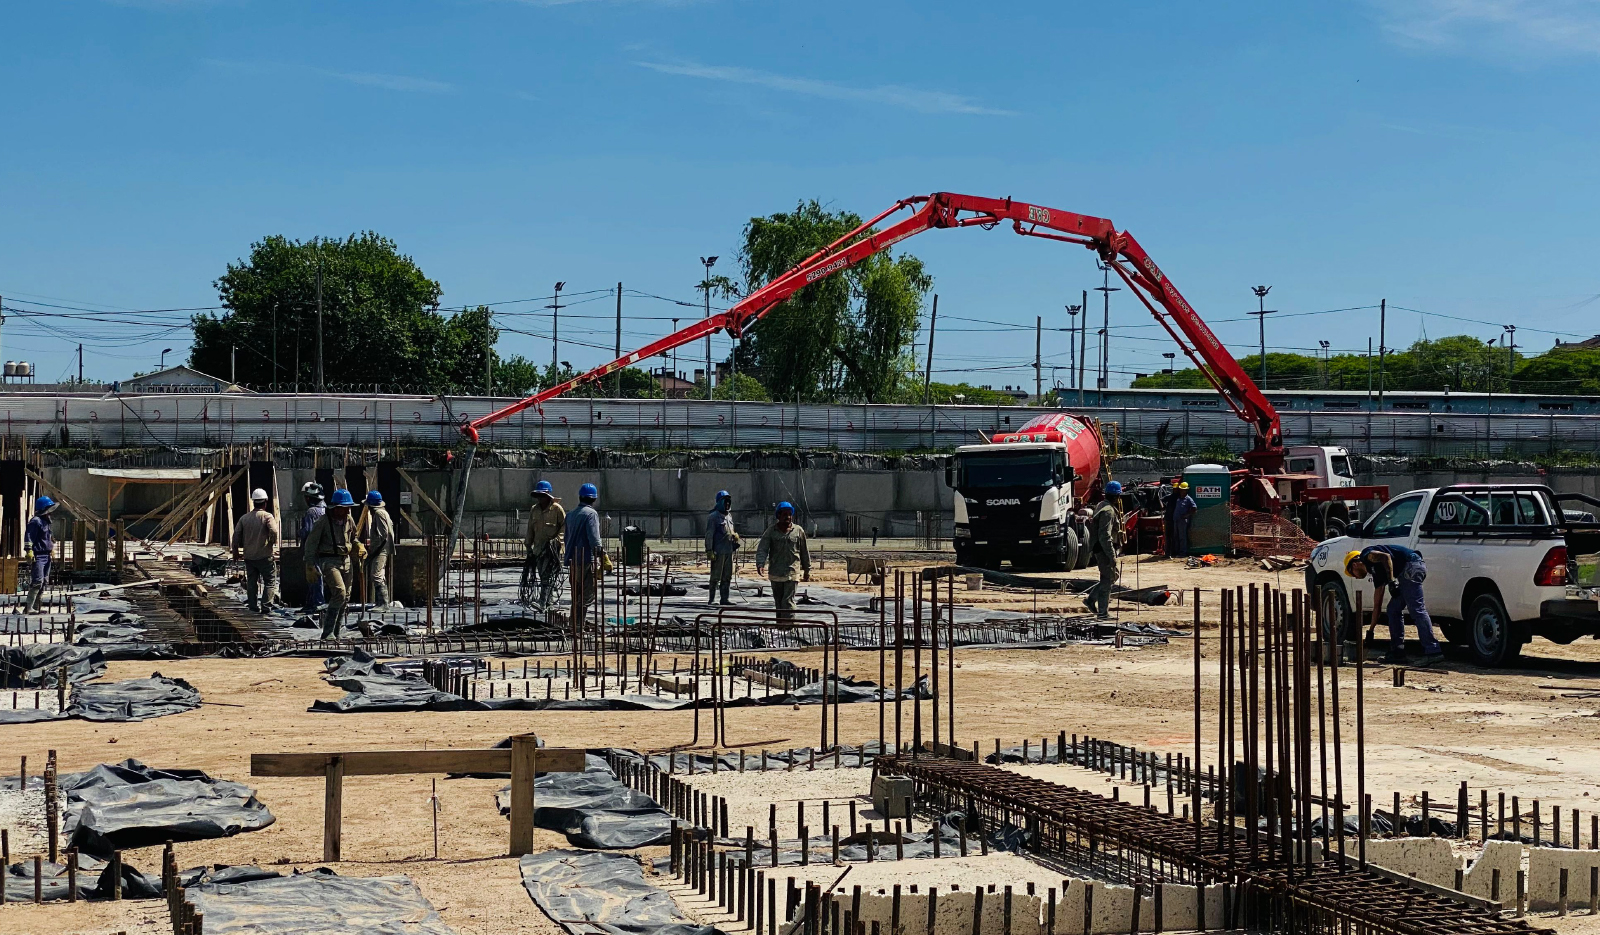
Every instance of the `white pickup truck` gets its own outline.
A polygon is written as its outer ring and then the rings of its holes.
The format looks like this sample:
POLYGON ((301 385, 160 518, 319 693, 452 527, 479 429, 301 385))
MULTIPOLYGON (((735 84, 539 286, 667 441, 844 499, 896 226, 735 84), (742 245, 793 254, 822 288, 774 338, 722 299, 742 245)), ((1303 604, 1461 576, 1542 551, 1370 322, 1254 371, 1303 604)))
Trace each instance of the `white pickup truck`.
MULTIPOLYGON (((1319 543, 1306 569, 1307 589, 1316 594, 1326 619, 1342 621, 1340 633, 1353 638, 1355 584, 1345 573, 1342 562, 1347 552, 1377 544, 1401 544, 1419 552, 1428 566, 1423 594, 1442 641, 1463 645, 1479 665, 1498 666, 1511 663, 1534 634, 1564 644, 1586 635, 1600 638, 1600 581, 1596 581, 1596 553, 1600 553, 1600 500, 1580 494, 1557 494, 1543 485, 1485 483, 1415 490, 1391 499, 1367 521, 1350 527, 1347 535, 1319 543)), ((1372 584, 1361 585, 1366 611, 1372 608, 1372 584)), ((1387 634, 1386 623, 1380 624, 1380 637, 1387 634)))

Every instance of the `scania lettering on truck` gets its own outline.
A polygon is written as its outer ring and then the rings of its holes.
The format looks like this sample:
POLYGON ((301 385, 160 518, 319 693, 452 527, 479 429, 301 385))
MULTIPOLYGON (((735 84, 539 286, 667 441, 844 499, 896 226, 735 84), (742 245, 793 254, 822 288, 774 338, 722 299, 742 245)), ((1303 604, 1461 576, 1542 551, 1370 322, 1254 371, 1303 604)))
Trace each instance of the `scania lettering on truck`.
POLYGON ((990 443, 959 447, 946 466, 946 482, 954 494, 955 550, 957 564, 996 569, 1007 560, 1016 568, 1033 567, 1068 569, 1083 567, 1088 561, 1087 528, 1074 517, 1075 506, 1088 496, 1091 486, 1100 483, 1100 440, 1089 424, 1063 412, 1035 418, 1015 432, 996 434, 990 443))

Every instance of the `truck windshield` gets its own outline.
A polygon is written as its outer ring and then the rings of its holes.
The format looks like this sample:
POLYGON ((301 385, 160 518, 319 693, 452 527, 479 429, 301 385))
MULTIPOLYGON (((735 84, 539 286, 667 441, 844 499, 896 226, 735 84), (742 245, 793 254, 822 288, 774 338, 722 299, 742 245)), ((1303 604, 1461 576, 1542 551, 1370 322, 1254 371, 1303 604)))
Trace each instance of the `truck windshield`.
POLYGON ((1347 478, 1353 478, 1354 475, 1350 465, 1350 460, 1348 456, 1342 455, 1336 455, 1331 457, 1331 468, 1334 475, 1347 478))
POLYGON ((1053 484, 1051 452, 1009 453, 960 455, 957 462, 959 473, 958 486, 964 488, 1025 487, 1045 487, 1053 484))

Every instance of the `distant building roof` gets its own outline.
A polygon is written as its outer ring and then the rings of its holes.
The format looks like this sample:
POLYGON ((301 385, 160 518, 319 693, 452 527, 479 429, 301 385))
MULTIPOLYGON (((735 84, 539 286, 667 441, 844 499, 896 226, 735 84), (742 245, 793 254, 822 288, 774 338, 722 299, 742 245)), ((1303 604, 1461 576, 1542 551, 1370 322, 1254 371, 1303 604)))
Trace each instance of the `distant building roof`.
POLYGON ((182 394, 241 393, 249 392, 237 385, 183 365, 179 365, 118 382, 112 385, 112 392, 139 394, 155 394, 159 393, 182 394))
POLYGON ((1582 341, 1565 343, 1557 342, 1564 348, 1589 349, 1600 349, 1600 334, 1582 341))

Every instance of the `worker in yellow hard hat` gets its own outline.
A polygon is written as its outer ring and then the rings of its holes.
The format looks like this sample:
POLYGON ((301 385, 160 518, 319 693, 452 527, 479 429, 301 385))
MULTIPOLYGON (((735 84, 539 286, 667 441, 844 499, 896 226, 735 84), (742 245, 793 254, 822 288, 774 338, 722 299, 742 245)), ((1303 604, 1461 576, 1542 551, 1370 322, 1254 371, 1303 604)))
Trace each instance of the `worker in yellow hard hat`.
POLYGON ((1370 577, 1376 586, 1390 588, 1390 598, 1387 610, 1390 634, 1389 663, 1431 666, 1442 660, 1442 650, 1434 635, 1430 616, 1425 604, 1423 586, 1427 569, 1420 552, 1401 545, 1383 544, 1350 551, 1345 555, 1344 568, 1351 579, 1360 580, 1370 577), (1414 622, 1424 654, 1420 658, 1408 661, 1405 655, 1404 618, 1407 611, 1414 622))
POLYGON ((1190 485, 1185 481, 1179 481, 1175 488, 1173 496, 1174 502, 1172 527, 1173 531, 1174 547, 1169 553, 1172 557, 1187 558, 1190 553, 1190 528, 1198 505, 1190 493, 1190 485))

